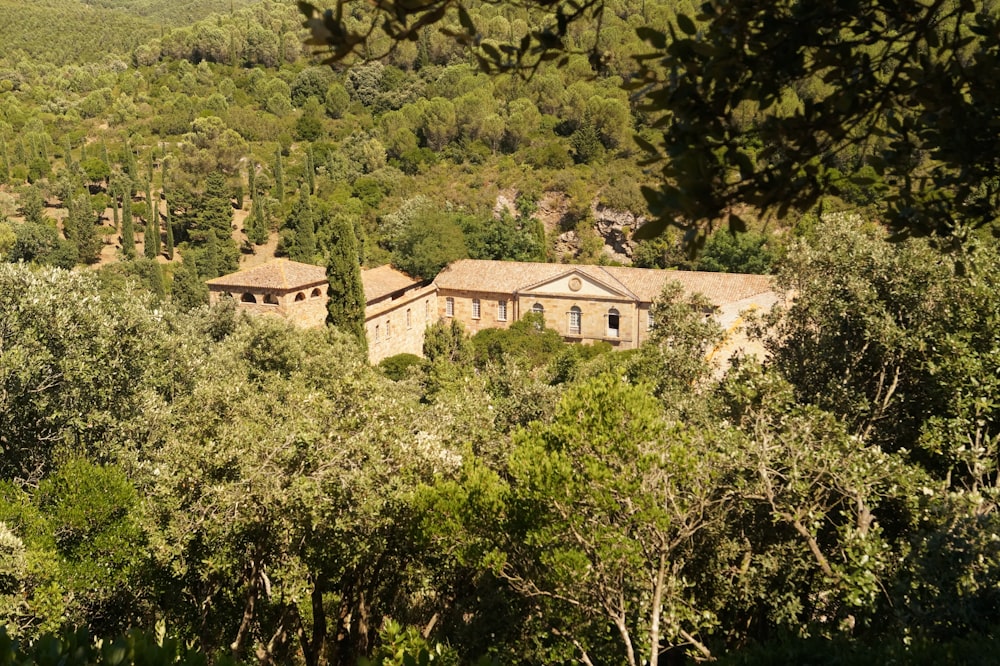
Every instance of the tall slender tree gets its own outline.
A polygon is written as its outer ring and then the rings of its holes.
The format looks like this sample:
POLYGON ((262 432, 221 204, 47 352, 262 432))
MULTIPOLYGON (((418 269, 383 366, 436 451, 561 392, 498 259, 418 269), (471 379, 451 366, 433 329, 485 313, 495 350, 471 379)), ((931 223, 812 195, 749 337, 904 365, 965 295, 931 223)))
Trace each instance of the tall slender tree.
POLYGON ((136 255, 135 250, 135 244, 133 220, 131 206, 131 198, 130 194, 133 187, 131 183, 125 181, 119 194, 122 200, 122 217, 121 228, 122 248, 123 256, 127 259, 134 259, 136 255))
POLYGON ((275 159, 273 173, 275 182, 273 191, 276 199, 281 203, 284 203, 284 182, 282 162, 280 148, 277 148, 275 154, 275 159))
POLYGON ((167 258, 172 261, 174 258, 175 245, 173 231, 172 218, 169 200, 165 200, 165 230, 166 252, 167 258))
POLYGON ((328 310, 327 323, 336 327, 352 335, 366 349, 367 343, 364 326, 365 300, 361 274, 357 240, 351 221, 343 215, 333 215, 329 222, 330 238, 326 268, 328 283, 328 310))

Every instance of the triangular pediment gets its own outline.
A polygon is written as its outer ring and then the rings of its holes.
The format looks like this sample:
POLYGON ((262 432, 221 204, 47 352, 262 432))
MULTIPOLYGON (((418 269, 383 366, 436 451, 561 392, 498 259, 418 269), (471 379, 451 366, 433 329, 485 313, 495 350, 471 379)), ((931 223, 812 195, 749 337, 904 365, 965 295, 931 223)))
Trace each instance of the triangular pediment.
POLYGON ((570 269, 563 273, 518 290, 520 294, 525 295, 598 298, 615 298, 634 299, 633 295, 615 280, 609 276, 607 280, 589 274, 579 269, 570 269))

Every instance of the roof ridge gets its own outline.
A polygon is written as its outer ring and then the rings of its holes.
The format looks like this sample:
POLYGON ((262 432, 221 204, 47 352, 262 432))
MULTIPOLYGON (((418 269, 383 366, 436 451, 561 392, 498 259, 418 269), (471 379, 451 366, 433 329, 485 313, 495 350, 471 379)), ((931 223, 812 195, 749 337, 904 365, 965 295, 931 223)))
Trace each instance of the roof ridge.
POLYGON ((638 295, 634 293, 631 289, 607 270, 607 267, 598 265, 594 267, 598 269, 616 283, 631 297, 636 300, 641 300, 638 295))

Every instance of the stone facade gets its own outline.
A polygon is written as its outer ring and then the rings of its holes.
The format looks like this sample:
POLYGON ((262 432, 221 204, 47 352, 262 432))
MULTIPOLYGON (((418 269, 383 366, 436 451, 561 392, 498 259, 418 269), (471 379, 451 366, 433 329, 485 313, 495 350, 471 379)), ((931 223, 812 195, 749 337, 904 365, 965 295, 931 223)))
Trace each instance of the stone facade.
MULTIPOLYGON (((636 348, 649 338, 651 327, 651 308, 669 282, 679 282, 685 295, 702 294, 715 306, 714 314, 725 328, 737 325, 742 310, 758 308, 769 309, 777 299, 769 276, 671 271, 617 267, 464 260, 449 265, 433 282, 419 282, 388 266, 362 271, 366 302, 365 327, 371 364, 400 353, 422 354, 426 327, 440 320, 458 320, 471 335, 487 328, 505 328, 534 310, 543 314, 547 326, 559 332, 568 342, 591 343, 603 340, 622 350, 636 348)), ((249 270, 208 281, 212 303, 226 296, 235 299, 239 307, 255 314, 280 316, 303 327, 324 325, 326 317, 327 285, 324 268, 280 260, 249 270)))
POLYGON ((605 341, 620 349, 636 348, 649 338, 651 328, 650 309, 669 281, 679 282, 685 294, 703 293, 717 308, 717 314, 730 316, 735 304, 751 306, 758 300, 763 307, 769 307, 775 300, 768 276, 670 271, 615 267, 464 260, 452 264, 436 278, 440 317, 458 319, 472 335, 485 328, 506 327, 534 310, 542 313, 547 326, 559 332, 566 341, 586 343, 605 341), (506 319, 500 321, 501 303, 506 303, 506 319))
POLYGON ((436 289, 433 283, 416 281, 388 266, 362 271, 366 300, 365 323, 369 360, 374 365, 385 358, 404 353, 422 355, 425 329, 437 320, 437 306, 436 289))

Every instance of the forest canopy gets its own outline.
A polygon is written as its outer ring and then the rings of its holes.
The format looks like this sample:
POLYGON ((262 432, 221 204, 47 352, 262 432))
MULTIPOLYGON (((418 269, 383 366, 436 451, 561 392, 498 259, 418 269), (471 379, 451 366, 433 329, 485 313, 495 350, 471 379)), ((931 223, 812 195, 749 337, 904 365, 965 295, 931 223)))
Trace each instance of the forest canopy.
MULTIPOLYGON (((641 108, 655 117, 651 136, 638 139, 652 160, 661 164, 661 183, 643 190, 656 221, 646 226, 640 236, 657 236, 669 223, 698 234, 703 243, 706 226, 725 218, 733 231, 746 231, 746 224, 735 211, 741 204, 779 214, 813 208, 822 196, 860 185, 878 192, 883 218, 896 232, 953 234, 995 222, 1000 141, 994 121, 1000 96, 995 88, 1000 72, 1000 18, 993 0, 939 0, 923 3, 870 0, 842 3, 734 0, 705 2, 692 12, 680 2, 666 27, 645 17, 635 29, 647 47, 634 55, 641 67, 622 82, 640 101, 641 108), (788 92, 795 91, 797 103, 788 104, 788 92)), ((327 45, 333 62, 347 58, 382 32, 397 42, 420 39, 421 31, 433 26, 469 49, 482 71, 534 74, 543 62, 556 61, 565 66, 573 53, 585 52, 597 76, 608 67, 604 37, 605 21, 621 9, 620 3, 601 0, 517 3, 540 17, 529 31, 490 40, 464 3, 445 0, 415 4, 385 1, 358 21, 354 0, 339 0, 334 9, 321 12, 308 2, 299 3, 315 43, 327 45), (576 22, 585 24, 590 40, 571 39, 576 22)))

